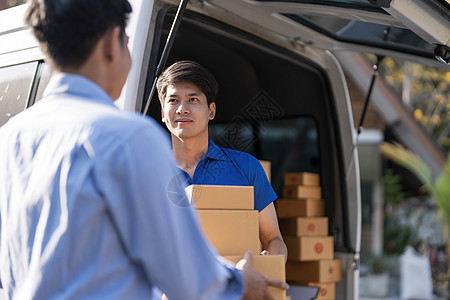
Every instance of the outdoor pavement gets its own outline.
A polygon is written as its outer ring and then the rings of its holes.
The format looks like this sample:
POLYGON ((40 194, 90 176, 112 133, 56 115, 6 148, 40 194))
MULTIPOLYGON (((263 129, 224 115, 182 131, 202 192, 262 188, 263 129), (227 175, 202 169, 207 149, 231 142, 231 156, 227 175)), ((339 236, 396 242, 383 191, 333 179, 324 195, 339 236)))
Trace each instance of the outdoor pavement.
MULTIPOLYGON (((367 296, 362 296, 358 298, 360 299, 358 300, 402 300, 401 298, 397 297, 378 298, 366 297, 367 296)), ((446 300, 445 298, 441 298, 441 297, 434 296, 431 300, 446 300)))
MULTIPOLYGON (((365 284, 365 279, 364 277, 360 277, 360 285, 359 289, 360 295, 358 300, 410 300, 408 299, 402 299, 400 295, 400 279, 399 277, 391 276, 389 284, 390 284, 389 291, 389 296, 385 297, 375 297, 367 296, 364 286, 365 284)), ((448 300, 447 298, 434 295, 433 298, 429 299, 430 300, 448 300)))

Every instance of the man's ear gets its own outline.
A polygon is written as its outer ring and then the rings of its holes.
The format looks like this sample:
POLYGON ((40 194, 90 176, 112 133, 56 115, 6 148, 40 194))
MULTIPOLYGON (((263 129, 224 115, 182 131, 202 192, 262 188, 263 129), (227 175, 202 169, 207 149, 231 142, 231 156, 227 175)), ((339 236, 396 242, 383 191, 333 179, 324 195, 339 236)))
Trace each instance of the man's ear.
POLYGON ((164 111, 165 110, 161 109, 161 118, 163 123, 165 123, 165 116, 164 111))
POLYGON ((209 120, 213 120, 215 117, 216 111, 216 107, 215 102, 211 102, 213 103, 210 103, 209 108, 210 113, 209 118, 209 120))
POLYGON ((121 30, 119 26, 115 26, 114 28, 108 29, 103 38, 104 39, 103 48, 105 57, 108 62, 112 62, 118 59, 119 55, 120 55, 121 51, 120 47, 122 47, 122 43, 120 41, 120 36, 121 30))

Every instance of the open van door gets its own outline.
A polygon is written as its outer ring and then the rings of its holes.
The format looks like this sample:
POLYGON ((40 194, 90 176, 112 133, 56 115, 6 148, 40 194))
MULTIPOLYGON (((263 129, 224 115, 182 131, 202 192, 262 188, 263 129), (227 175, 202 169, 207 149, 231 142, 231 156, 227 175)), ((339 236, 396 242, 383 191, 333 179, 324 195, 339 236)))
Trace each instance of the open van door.
POLYGON ((430 0, 410 1, 391 0, 387 1, 373 1, 394 17, 399 20, 419 36, 435 46, 434 53, 438 60, 446 64, 450 64, 450 2, 446 0, 430 0))

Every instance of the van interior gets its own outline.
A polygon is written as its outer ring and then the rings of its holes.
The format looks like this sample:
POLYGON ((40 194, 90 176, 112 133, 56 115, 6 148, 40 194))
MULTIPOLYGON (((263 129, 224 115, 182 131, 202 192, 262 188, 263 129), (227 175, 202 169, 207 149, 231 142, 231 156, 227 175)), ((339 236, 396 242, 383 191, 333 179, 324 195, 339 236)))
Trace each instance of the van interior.
MULTIPOLYGON (((345 191, 341 188, 345 179, 344 168, 340 162, 341 148, 334 104, 325 72, 315 63, 286 50, 227 25, 192 12, 186 12, 174 42, 166 66, 180 60, 192 60, 201 64, 213 74, 219 85, 219 92, 216 102, 217 109, 216 118, 210 122, 209 131, 210 138, 218 145, 250 153, 260 160, 271 161, 272 186, 281 199, 284 173, 288 172, 311 172, 320 174, 323 198, 325 202, 326 214, 329 219, 329 231, 335 238, 335 250, 341 252, 352 252, 346 213, 345 191)), ((144 100, 148 97, 154 78, 157 63, 176 11, 168 9, 160 13, 155 36, 155 43, 152 47, 144 100)), ((150 104, 149 115, 159 122, 165 128, 161 121, 161 107, 155 92, 150 104)), ((143 100, 142 107, 143 112, 145 105, 143 100)))

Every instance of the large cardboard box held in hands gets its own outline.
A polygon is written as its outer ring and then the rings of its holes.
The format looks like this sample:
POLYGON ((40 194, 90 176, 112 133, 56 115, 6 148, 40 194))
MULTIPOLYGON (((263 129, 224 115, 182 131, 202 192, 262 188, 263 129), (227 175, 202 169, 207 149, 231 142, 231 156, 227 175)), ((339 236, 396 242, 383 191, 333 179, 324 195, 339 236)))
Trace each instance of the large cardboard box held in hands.
POLYGON ((185 189, 189 202, 194 205, 198 209, 224 209, 228 210, 232 209, 241 210, 254 210, 254 193, 253 186, 236 186, 214 185, 191 185, 185 188, 185 189))
POLYGON ((286 274, 287 280, 297 282, 314 282, 318 283, 335 282, 339 282, 342 277, 342 265, 341 260, 337 259, 322 259, 324 260, 310 261, 305 262, 293 261, 288 261, 286 265, 286 274))
POLYGON ((312 236, 305 236, 299 237, 285 236, 284 239, 286 245, 288 249, 288 260, 305 261, 325 259, 332 259, 334 256, 334 250, 333 237, 331 236, 322 237, 312 236))
POLYGON ((291 185, 313 185, 317 186, 320 185, 320 176, 317 174, 305 172, 302 172, 298 173, 285 173, 284 178, 284 185, 288 186, 291 185))
POLYGON ((298 218, 279 219, 279 226, 282 234, 286 236, 328 236, 328 217, 296 217, 298 218))
POLYGON ((229 255, 243 254, 250 249, 255 254, 259 254, 260 252, 259 230, 258 223, 258 211, 242 210, 197 210, 202 228, 210 242, 218 251, 222 256, 229 255))
MULTIPOLYGON (((262 256, 254 254, 251 262, 252 266, 265 276, 277 280, 286 281, 285 272, 285 259, 284 255, 272 255, 262 256)), ((269 287, 269 291, 275 300, 286 300, 286 291, 278 288, 269 287)), ((242 259, 242 256, 225 256, 223 257, 235 263, 242 259)))
POLYGON ((324 216, 324 201, 315 199, 277 199, 276 202, 276 209, 278 218, 306 217, 320 217, 324 216))
POLYGON ((296 186, 285 186, 283 187, 283 191, 282 193, 284 198, 290 198, 307 199, 305 198, 321 199, 321 188, 322 187, 318 186, 294 185, 296 186))
POLYGON ((259 160, 259 161, 263 168, 265 172, 268 179, 269 183, 271 183, 271 163, 272 162, 268 161, 259 160))

